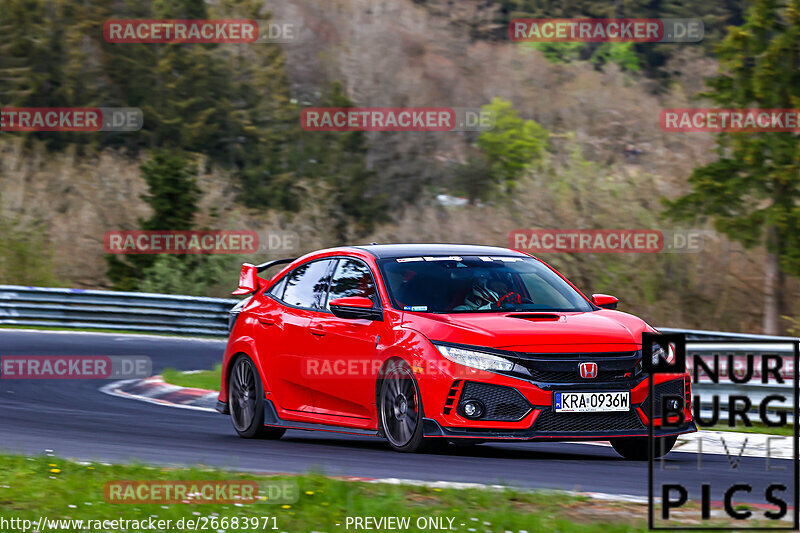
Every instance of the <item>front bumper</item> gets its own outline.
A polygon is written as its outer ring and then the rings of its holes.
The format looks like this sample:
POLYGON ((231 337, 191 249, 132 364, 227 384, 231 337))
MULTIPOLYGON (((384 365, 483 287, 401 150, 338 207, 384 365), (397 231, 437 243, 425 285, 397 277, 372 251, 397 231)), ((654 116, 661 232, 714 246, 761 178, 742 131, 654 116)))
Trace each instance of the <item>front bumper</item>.
MULTIPOLYGON (((426 417, 423 421, 423 432, 425 437, 442 437, 450 439, 459 438, 485 440, 496 440, 553 441, 566 440, 570 441, 587 440, 592 441, 628 437, 648 437, 650 433, 648 427, 636 431, 618 430, 549 432, 537 431, 533 427, 519 430, 503 430, 491 428, 471 428, 443 427, 436 421, 426 417)), ((654 426, 653 437, 660 437, 695 432, 697 428, 694 422, 690 421, 677 428, 662 429, 654 426)))
POLYGON ((469 381, 451 388, 442 418, 459 420, 457 424, 447 424, 433 418, 424 418, 423 433, 427 437, 467 438, 489 440, 600 440, 625 437, 646 437, 650 435, 649 416, 653 416, 653 436, 666 436, 698 431, 691 417, 690 392, 687 378, 682 377, 661 381, 655 386, 651 397, 647 378, 630 390, 632 401, 630 410, 622 412, 570 413, 556 413, 550 404, 546 404, 541 395, 545 391, 537 390, 532 402, 526 387, 501 386, 469 381), (677 416, 670 419, 671 424, 662 428, 661 407, 662 398, 683 397, 685 402, 684 423, 677 425, 677 416), (486 404, 487 420, 466 419, 460 406, 465 398, 476 398, 486 404), (487 395, 481 399, 475 391, 484 391, 487 395))
MULTIPOLYGON (((661 374, 649 376, 640 372, 631 377, 608 375, 608 381, 545 382, 484 371, 467 370, 456 373, 444 373, 422 385, 425 412, 424 433, 425 437, 467 438, 486 440, 602 440, 625 437, 646 437, 650 434, 649 417, 653 410, 653 436, 665 436, 692 432, 697 430, 692 418, 690 381, 687 374, 661 374), (555 413, 553 407, 554 392, 588 392, 630 391, 630 408, 627 412, 582 413, 555 413), (684 399, 683 424, 675 426, 676 417, 670 419, 672 425, 662 428, 660 405, 664 395, 684 399), (478 400, 484 414, 478 418, 467 416, 464 407, 470 400, 478 400), (651 403, 650 384, 653 379, 653 394, 651 403)), ((544 376, 559 378, 559 374, 552 372, 544 376)))

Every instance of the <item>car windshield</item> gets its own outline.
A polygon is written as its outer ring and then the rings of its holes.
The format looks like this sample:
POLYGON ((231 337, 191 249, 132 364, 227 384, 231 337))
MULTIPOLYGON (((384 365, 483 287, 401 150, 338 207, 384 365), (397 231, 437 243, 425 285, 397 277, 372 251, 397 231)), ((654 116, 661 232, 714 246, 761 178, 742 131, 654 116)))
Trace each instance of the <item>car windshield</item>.
POLYGON ((548 267, 535 259, 516 256, 449 256, 445 257, 407 257, 380 260, 379 265, 394 307, 401 310, 440 313, 534 311, 582 312, 595 310, 593 306, 572 287, 548 267))

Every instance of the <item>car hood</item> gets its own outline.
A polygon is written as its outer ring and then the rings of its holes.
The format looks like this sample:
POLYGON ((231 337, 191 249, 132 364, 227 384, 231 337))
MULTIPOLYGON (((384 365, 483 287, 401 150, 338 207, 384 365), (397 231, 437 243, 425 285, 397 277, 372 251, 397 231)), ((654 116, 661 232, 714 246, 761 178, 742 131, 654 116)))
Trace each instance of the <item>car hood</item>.
POLYGON ((607 310, 589 312, 555 313, 546 312, 490 313, 468 313, 438 314, 405 312, 403 318, 404 326, 420 332, 430 340, 532 353, 610 352, 638 350, 641 346, 642 333, 646 331, 656 331, 639 318, 622 312, 607 310))

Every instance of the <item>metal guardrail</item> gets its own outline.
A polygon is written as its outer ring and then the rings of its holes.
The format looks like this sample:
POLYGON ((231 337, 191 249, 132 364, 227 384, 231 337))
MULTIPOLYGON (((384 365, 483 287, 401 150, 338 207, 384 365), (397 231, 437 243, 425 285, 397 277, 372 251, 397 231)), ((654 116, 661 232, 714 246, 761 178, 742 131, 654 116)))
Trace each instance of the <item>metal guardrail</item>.
MULTIPOLYGON (((800 369, 792 368, 791 373, 785 376, 785 382, 781 384, 772 382, 762 383, 755 379, 748 383, 735 384, 724 380, 718 384, 703 379, 692 385, 694 394, 699 394, 701 401, 701 415, 706 417, 712 414, 712 397, 717 396, 720 408, 727 414, 729 408, 728 401, 730 396, 741 395, 748 397, 753 404, 749 412, 754 420, 759 418, 759 405, 769 395, 782 395, 786 397, 785 403, 770 402, 768 413, 787 412, 788 421, 793 422, 793 374, 800 369)), ((661 333, 683 333, 687 341, 687 355, 694 353, 701 355, 714 353, 725 354, 729 353, 766 352, 778 354, 793 362, 794 349, 792 343, 799 342, 800 338, 783 336, 776 336, 700 330, 669 328, 657 328, 661 333), (713 343, 692 343, 692 341, 721 341, 713 343), (769 344, 759 345, 757 341, 769 341, 769 344), (771 344, 776 341, 782 341, 787 344, 771 344), (744 341, 737 345, 735 341, 744 341)), ((726 417, 721 423, 727 423, 726 417)))
POLYGON ((0 285, 0 325, 76 328, 83 329, 107 329, 137 332, 168 333, 219 336, 227 336, 229 310, 239 300, 144 293, 0 285))
MULTIPOLYGON (((85 329, 110 329, 145 332, 172 333, 188 333, 206 335, 227 335, 228 311, 240 300, 228 299, 147 293, 0 285, 0 325, 71 327, 85 329)), ((752 341, 763 340, 795 342, 800 339, 792 337, 781 337, 712 331, 668 328, 658 328, 662 333, 685 333, 688 340, 717 340, 721 341, 748 340, 752 341)))
MULTIPOLYGON (((794 397, 793 390, 794 376, 798 369, 794 365, 794 356, 796 339, 787 337, 769 337, 761 335, 751 335, 746 338, 733 339, 727 335, 724 341, 698 342, 687 341, 687 364, 691 373, 692 358, 696 356, 704 359, 710 368, 714 368, 712 358, 715 353, 724 361, 728 354, 734 355, 734 361, 744 364, 743 356, 748 353, 754 355, 752 379, 745 383, 734 383, 727 378, 721 361, 719 383, 715 383, 701 370, 697 372, 698 381, 692 384, 693 394, 700 398, 700 415, 707 419, 714 414, 713 401, 717 400, 721 413, 719 424, 727 424, 731 396, 744 396, 752 403, 749 412, 751 420, 760 420, 760 404, 770 396, 782 396, 784 401, 771 400, 765 408, 771 420, 778 420, 774 415, 781 412, 786 413, 788 421, 793 422, 794 397), (762 382, 760 370, 760 357, 764 354, 776 355, 783 358, 782 376, 784 380, 781 384, 769 375, 766 383, 762 382), (764 342, 777 340, 786 342, 764 342)), ((737 374, 741 376, 743 368, 737 374)))
MULTIPOLYGON (((693 393, 700 396, 700 411, 702 416, 707 417, 713 415, 712 406, 713 396, 717 397, 721 409, 725 414, 719 423, 727 423, 730 396, 739 395, 748 397, 753 404, 749 412, 753 420, 759 420, 759 404, 769 395, 782 395, 786 397, 786 402, 771 402, 767 413, 774 414, 780 411, 787 412, 787 419, 793 423, 793 376, 800 369, 792 368, 791 374, 786 375, 784 383, 761 383, 755 379, 748 383, 735 384, 723 379, 719 384, 702 379, 692 385, 693 393)), ((687 341, 687 356, 696 353, 702 356, 716 352, 720 354, 735 353, 742 354, 748 352, 768 352, 777 354, 793 361, 794 352, 792 343, 799 342, 800 338, 783 336, 776 336, 715 331, 671 328, 657 328, 662 333, 683 333, 687 341), (692 343, 692 341, 720 341, 712 343, 692 343), (770 344, 759 345, 757 341, 770 341, 770 344), (782 341, 786 343, 781 345, 771 344, 776 341, 782 341), (744 341, 737 345, 735 341, 744 341)))
POLYGON ((777 336, 739 333, 689 329, 669 328, 656 328, 662 333, 681 333, 685 334, 687 341, 696 340, 718 340, 722 341, 745 340, 755 341, 759 340, 770 341, 780 341, 795 342, 800 341, 800 338, 795 337, 777 336))
MULTIPOLYGON (((188 333, 206 335, 227 335, 228 310, 240 300, 133 292, 33 287, 12 285, 0 285, 0 325, 39 326, 50 326, 87 329, 111 329, 127 331, 170 333, 188 333)), ((795 341, 800 340, 796 338, 671 328, 658 328, 663 333, 685 333, 688 340, 774 340, 795 341)))

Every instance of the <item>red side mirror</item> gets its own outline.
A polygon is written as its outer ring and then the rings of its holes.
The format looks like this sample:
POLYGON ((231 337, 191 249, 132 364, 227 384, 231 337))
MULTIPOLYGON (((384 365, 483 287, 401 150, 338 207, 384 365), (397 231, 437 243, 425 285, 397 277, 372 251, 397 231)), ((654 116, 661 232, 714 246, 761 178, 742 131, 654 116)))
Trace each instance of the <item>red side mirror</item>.
POLYGON ((256 291, 258 285, 257 270, 256 266, 248 263, 244 263, 241 268, 239 284, 237 289, 231 293, 234 295, 241 295, 250 294, 256 291))
POLYGON ((373 306, 373 302, 369 298, 356 296, 357 297, 343 297, 335 299, 330 302, 330 306, 333 307, 333 306, 346 308, 367 309, 371 309, 373 306))
POLYGON ((592 302, 597 306, 603 308, 615 310, 617 307, 619 300, 615 297, 610 295, 602 294, 592 294, 592 302))
POLYGON ((337 298, 329 302, 329 306, 332 313, 338 318, 357 319, 364 319, 376 321, 383 321, 383 315, 382 310, 378 308, 373 308, 373 302, 369 298, 355 296, 357 297, 345 297, 337 298))

